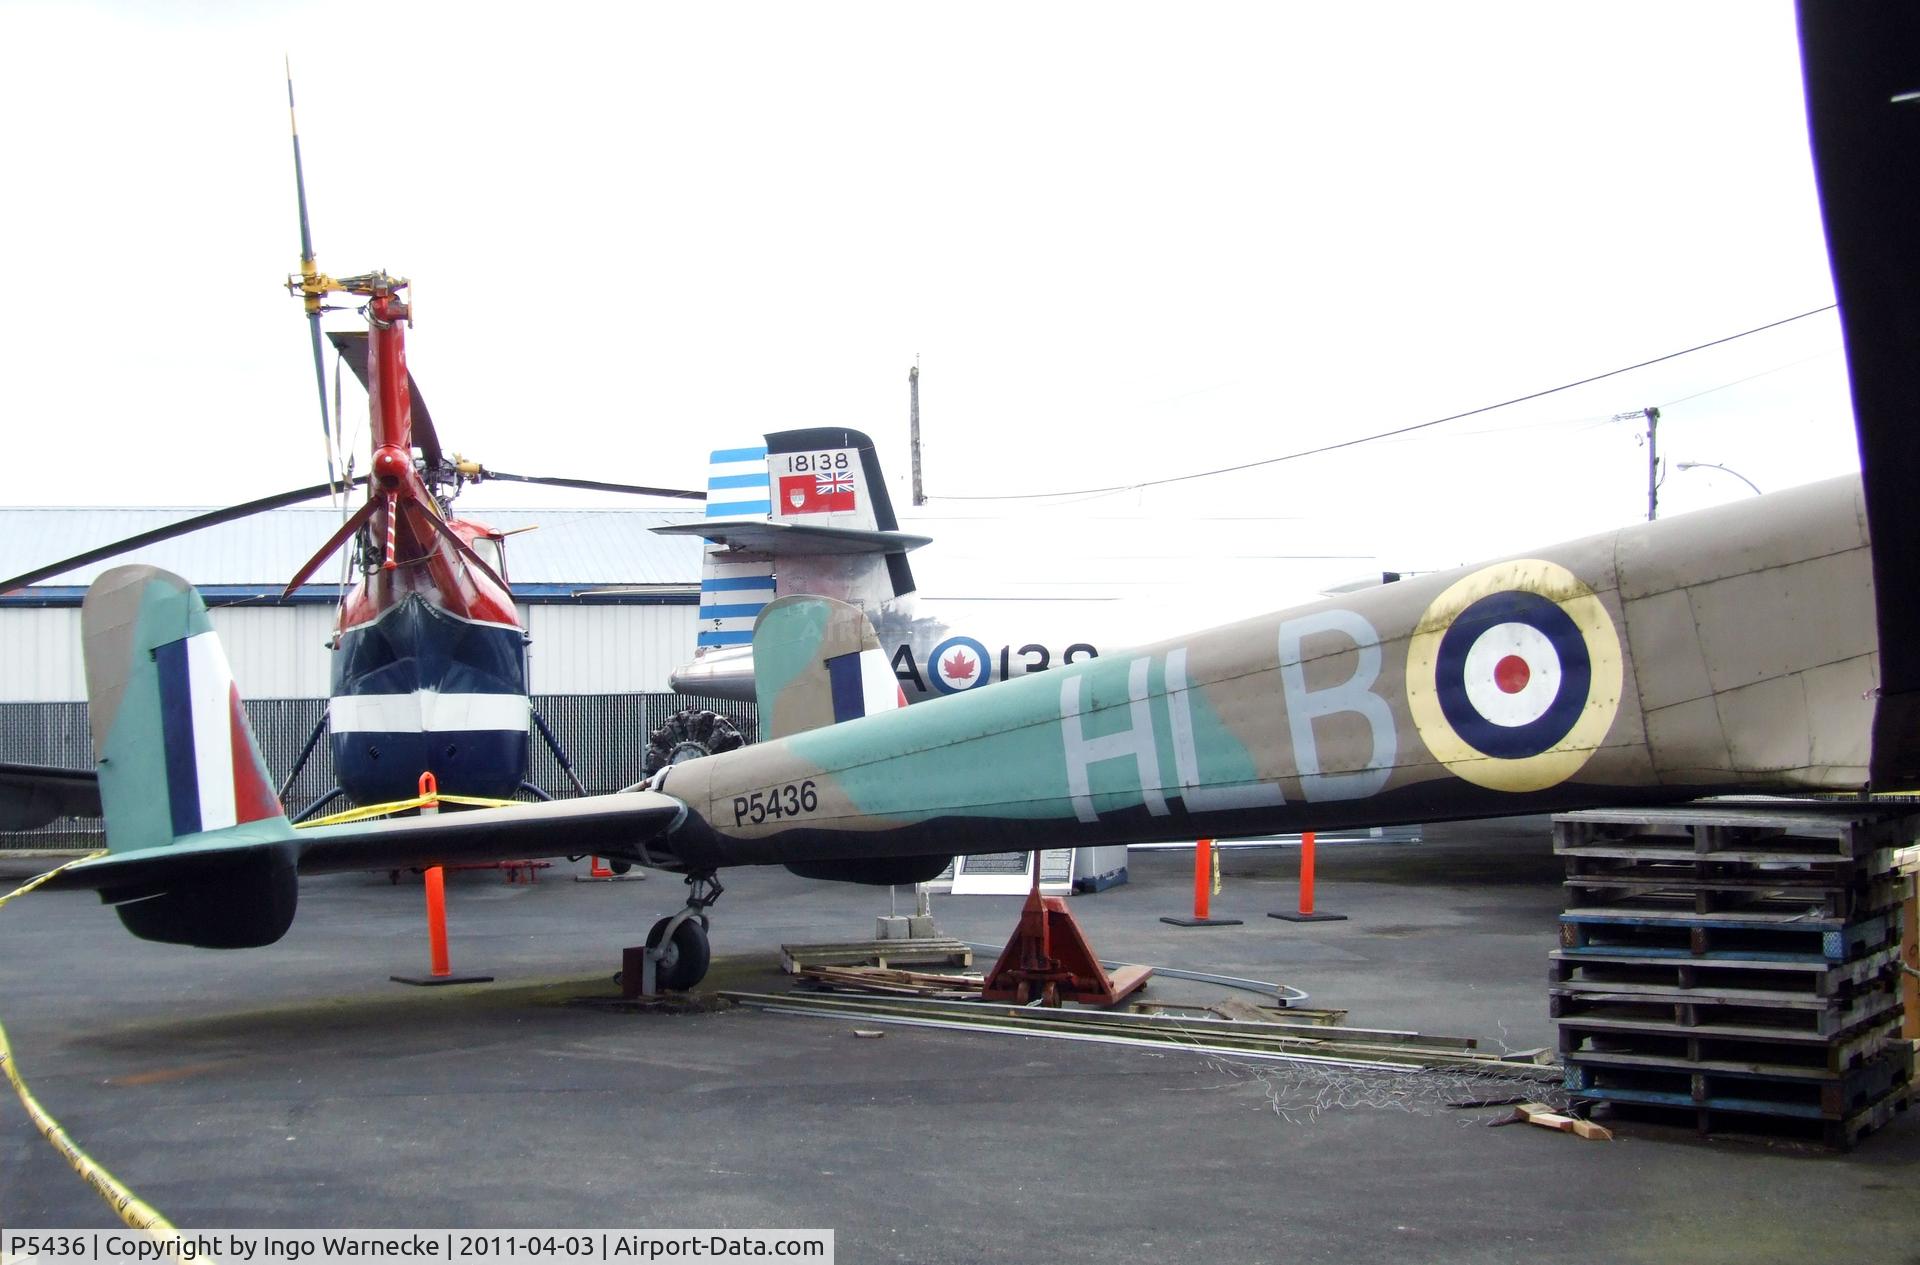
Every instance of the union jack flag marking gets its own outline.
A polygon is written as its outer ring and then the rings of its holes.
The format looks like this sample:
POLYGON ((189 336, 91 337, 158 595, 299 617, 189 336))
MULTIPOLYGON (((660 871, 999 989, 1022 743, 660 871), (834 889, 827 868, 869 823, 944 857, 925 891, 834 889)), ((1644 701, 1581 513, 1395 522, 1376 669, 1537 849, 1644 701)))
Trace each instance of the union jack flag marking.
POLYGON ((826 496, 836 494, 853 494, 856 490, 851 471, 825 472, 817 474, 816 496, 826 496))

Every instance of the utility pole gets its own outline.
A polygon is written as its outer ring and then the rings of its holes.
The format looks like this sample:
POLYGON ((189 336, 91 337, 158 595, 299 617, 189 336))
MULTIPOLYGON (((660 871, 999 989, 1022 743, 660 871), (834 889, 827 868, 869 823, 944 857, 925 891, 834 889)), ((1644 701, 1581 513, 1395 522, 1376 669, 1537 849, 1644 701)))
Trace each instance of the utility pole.
POLYGON ((918 389, 919 369, 917 356, 916 363, 909 371, 910 397, 910 439, 912 482, 912 503, 917 507, 925 504, 922 482, 920 426, 918 389))
POLYGON ((1657 515, 1657 492, 1659 481, 1659 474, 1657 450, 1657 426, 1660 415, 1659 408, 1650 406, 1639 410, 1615 414, 1612 420, 1621 421, 1642 417, 1646 423, 1645 437, 1648 454, 1648 521, 1654 521, 1657 515))
POLYGON ((1656 433, 1660 414, 1658 407, 1644 407, 1642 413, 1647 423, 1647 442, 1649 463, 1648 484, 1648 522, 1654 521, 1657 515, 1658 467, 1656 433))

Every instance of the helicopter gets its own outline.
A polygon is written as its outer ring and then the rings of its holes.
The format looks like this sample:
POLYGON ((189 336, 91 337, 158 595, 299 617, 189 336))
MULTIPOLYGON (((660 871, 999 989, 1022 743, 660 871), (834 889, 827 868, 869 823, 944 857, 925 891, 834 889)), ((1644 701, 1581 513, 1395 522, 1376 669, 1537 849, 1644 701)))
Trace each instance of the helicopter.
POLYGON ((303 820, 343 796, 358 806, 413 799, 426 773, 442 795, 503 800, 523 791, 546 799, 528 780, 531 723, 550 747, 579 795, 586 793, 567 756, 528 698, 527 645, 507 577, 506 533, 452 512, 453 499, 465 485, 493 479, 704 502, 706 492, 501 472, 444 450, 406 360, 406 333, 412 322, 407 280, 380 270, 336 279, 320 270, 314 255, 290 73, 288 91, 300 233, 300 266, 285 286, 301 302, 308 322, 328 457, 328 482, 214 510, 0 581, 2 593, 73 568, 232 520, 364 486, 367 496, 287 584, 281 597, 290 597, 345 547, 347 572, 333 634, 328 707, 281 786, 282 798, 326 733, 338 784, 303 810, 303 820), (324 342, 368 390, 371 461, 365 476, 335 467, 324 342), (325 312, 355 309, 365 320, 365 329, 322 332, 325 312))

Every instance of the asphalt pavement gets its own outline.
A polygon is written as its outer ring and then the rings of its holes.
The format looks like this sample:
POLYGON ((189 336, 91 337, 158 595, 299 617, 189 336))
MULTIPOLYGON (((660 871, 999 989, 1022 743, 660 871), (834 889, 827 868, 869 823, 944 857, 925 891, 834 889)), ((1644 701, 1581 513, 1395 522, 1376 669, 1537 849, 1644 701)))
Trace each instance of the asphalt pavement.
MULTIPOLYGON (((223 953, 140 943, 89 893, 36 893, 0 910, 0 1014, 30 1088, 88 1152, 181 1227, 833 1227, 840 1261, 1704 1261, 1914 1261, 1920 1130, 1910 1112, 1844 1155, 1794 1141, 1699 1138, 1687 1128, 1626 1121, 1608 1143, 1527 1127, 1486 1127, 1501 1111, 1450 1108, 1470 1087, 1437 1075, 1379 1075, 1018 1037, 904 1028, 861 1039, 848 1021, 735 1010, 634 1014, 581 1001, 612 996, 620 949, 681 902, 678 878, 586 885, 561 863, 527 886, 490 871, 452 875, 448 901, 454 969, 494 974, 494 984, 414 990, 387 977, 426 970, 419 882, 369 874, 307 881, 292 933, 271 948, 223 953)), ((1474 1037, 1492 1051, 1553 1045, 1545 988, 1562 888, 1543 819, 1430 828, 1423 843, 1322 846, 1317 904, 1349 920, 1300 926, 1264 916, 1294 906, 1296 850, 1227 851, 1215 909, 1243 926, 1182 929, 1158 921, 1191 905, 1190 855, 1135 852, 1128 885, 1070 902, 1103 957, 1283 982, 1364 1026, 1474 1037)), ((776 962, 781 943, 866 938, 889 894, 757 871, 732 871, 713 917, 714 968, 702 990, 790 988, 776 962)), ((111 1228, 114 1215, 35 1133, 10 1095, 0 1097, 0 1225, 111 1228)), ((1013 927, 1018 897, 935 897, 940 930, 970 941, 1002 942, 1013 927)), ((1203 1002, 1227 995, 1221 987, 1156 978, 1146 997, 1203 1002)))

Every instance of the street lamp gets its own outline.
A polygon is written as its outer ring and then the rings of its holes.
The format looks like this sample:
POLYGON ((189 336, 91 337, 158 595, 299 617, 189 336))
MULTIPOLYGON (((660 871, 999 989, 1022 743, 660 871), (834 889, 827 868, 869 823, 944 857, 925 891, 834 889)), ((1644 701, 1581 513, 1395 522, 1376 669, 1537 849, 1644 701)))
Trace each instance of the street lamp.
POLYGON ((1685 461, 1677 463, 1677 469, 1684 471, 1696 468, 1710 468, 1720 470, 1731 475, 1745 483, 1757 495, 1762 494, 1758 486, 1745 476, 1734 470, 1718 463, 1698 462, 1685 461))

